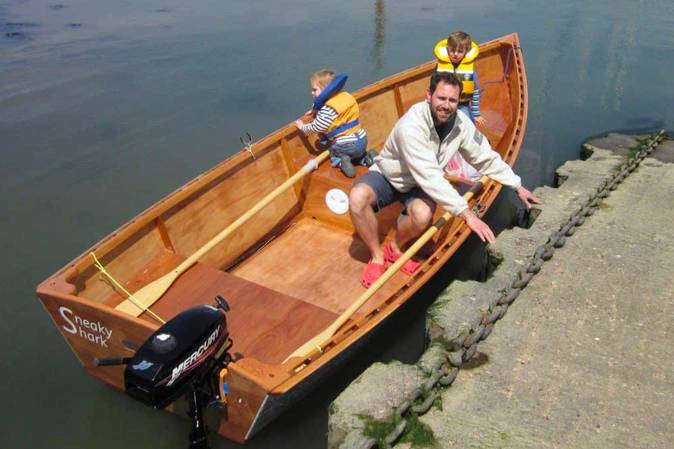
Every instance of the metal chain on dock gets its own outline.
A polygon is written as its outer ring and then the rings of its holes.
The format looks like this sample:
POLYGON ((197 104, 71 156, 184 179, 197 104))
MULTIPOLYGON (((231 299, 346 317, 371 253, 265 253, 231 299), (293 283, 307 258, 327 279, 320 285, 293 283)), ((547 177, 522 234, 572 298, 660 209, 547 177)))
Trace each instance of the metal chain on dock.
POLYGON ((445 358, 437 358, 433 366, 425 368, 426 381, 422 387, 413 391, 408 399, 398 406, 393 420, 396 424, 394 429, 381 441, 376 441, 372 438, 368 438, 359 445, 359 449, 368 449, 379 446, 385 448, 393 446, 407 430, 410 414, 422 415, 426 413, 440 394, 440 387, 450 386, 457 376, 460 367, 475 355, 479 342, 486 339, 492 331, 494 324, 504 316, 510 306, 535 275, 539 273, 544 263, 551 259, 556 249, 564 246, 566 239, 574 234, 576 228, 584 223, 587 217, 592 215, 601 202, 605 198, 637 168, 641 161, 654 151, 666 137, 663 129, 642 141, 636 154, 621 165, 612 177, 603 181, 598 189, 584 201, 557 230, 550 235, 545 243, 537 247, 526 268, 517 273, 509 284, 492 299, 487 312, 475 318, 468 333, 453 340, 444 348, 448 352, 445 358))

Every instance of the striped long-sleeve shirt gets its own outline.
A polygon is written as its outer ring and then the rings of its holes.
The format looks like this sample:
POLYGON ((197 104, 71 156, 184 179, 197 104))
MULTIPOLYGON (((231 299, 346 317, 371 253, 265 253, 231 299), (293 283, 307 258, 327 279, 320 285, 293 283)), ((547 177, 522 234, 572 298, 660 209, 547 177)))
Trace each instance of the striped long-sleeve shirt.
MULTIPOLYGON (((302 131, 306 134, 315 133, 324 134, 337 117, 338 116, 337 111, 328 105, 324 105, 317 113, 315 119, 310 123, 302 125, 302 131)), ((339 136, 334 139, 334 143, 343 143, 355 141, 364 138, 366 135, 365 129, 362 129, 354 134, 350 134, 339 136)))
POLYGON ((471 113, 473 117, 477 117, 481 115, 480 110, 480 92, 479 88, 477 71, 473 72, 474 87, 474 91, 472 96, 471 107, 471 113))

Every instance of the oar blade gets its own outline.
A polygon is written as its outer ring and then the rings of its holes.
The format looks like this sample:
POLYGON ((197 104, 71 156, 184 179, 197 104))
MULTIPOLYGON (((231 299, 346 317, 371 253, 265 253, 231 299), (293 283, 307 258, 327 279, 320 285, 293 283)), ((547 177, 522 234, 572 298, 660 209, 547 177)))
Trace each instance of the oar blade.
POLYGON ((175 280, 177 276, 175 271, 172 271, 142 288, 133 294, 133 298, 127 299, 115 307, 115 309, 129 314, 136 317, 140 315, 159 299, 165 293, 175 280))

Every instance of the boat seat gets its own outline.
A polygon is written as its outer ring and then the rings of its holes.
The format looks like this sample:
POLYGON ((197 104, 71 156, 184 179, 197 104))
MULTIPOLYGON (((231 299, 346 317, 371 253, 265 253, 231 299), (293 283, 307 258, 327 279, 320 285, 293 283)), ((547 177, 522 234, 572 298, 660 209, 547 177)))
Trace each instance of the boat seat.
MULTIPOLYGON (((233 341, 232 354, 239 353, 244 357, 250 357, 268 364, 279 364, 296 349, 330 325, 339 315, 298 299, 203 264, 197 263, 181 276, 176 281, 160 300, 151 307, 152 311, 166 320, 191 307, 203 304, 215 304, 214 297, 219 294, 226 299, 232 309, 227 314, 227 326, 233 341)), ((146 312, 140 317, 152 320, 146 312)))

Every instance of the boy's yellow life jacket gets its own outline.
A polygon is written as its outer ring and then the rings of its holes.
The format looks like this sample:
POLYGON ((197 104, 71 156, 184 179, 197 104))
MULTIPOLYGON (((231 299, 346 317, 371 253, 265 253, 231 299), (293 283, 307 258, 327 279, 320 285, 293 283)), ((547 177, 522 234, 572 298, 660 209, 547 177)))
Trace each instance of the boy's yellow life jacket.
POLYGON ((325 104, 331 107, 337 112, 337 116, 325 132, 325 138, 332 140, 340 136, 354 134, 360 131, 361 127, 359 121, 359 107, 354 97, 347 92, 342 91, 327 100, 325 104), (337 129, 343 127, 342 131, 337 129))
POLYGON ((451 61, 447 52, 447 40, 445 39, 438 42, 435 46, 434 53, 438 61, 436 70, 439 72, 444 71, 453 72, 462 80, 463 88, 461 98, 462 101, 470 100, 475 90, 474 77, 475 71, 474 66, 474 62, 479 53, 479 47, 475 42, 471 41, 471 48, 460 62, 458 66, 454 66, 451 61))

